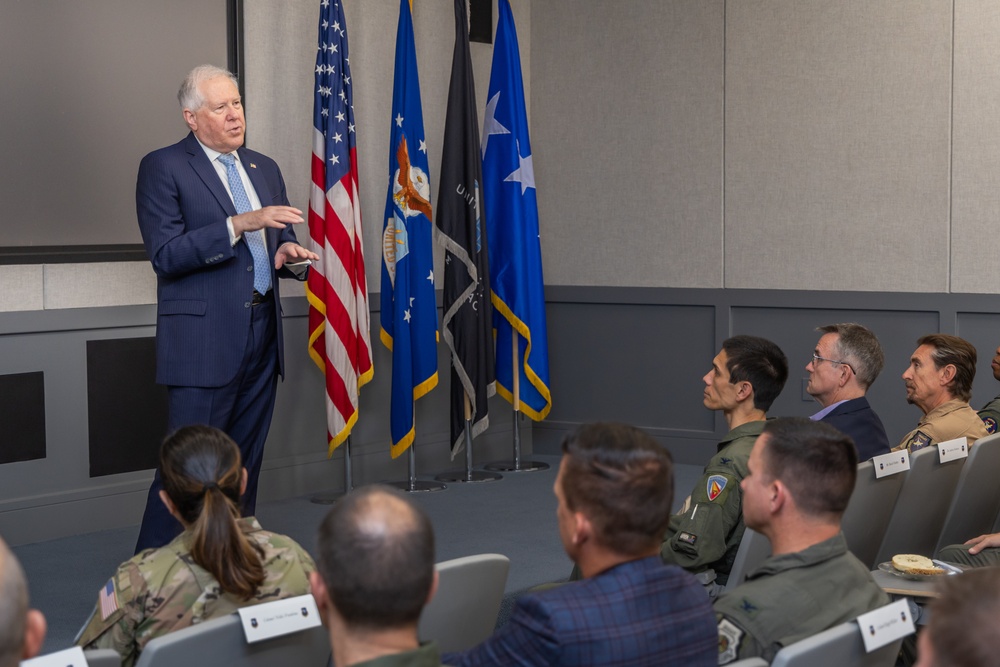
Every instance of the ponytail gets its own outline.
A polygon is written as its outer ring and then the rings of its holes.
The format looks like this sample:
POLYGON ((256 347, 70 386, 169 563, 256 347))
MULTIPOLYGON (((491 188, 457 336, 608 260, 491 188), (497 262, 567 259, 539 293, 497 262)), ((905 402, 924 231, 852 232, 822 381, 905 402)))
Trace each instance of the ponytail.
POLYGON ((242 478, 242 468, 238 448, 228 436, 217 429, 206 426, 188 426, 180 429, 168 437, 161 448, 160 465, 164 488, 193 534, 191 556, 195 562, 214 576, 223 592, 247 599, 253 596, 266 577, 262 562, 263 550, 245 535, 237 522, 239 515, 238 505, 242 478))

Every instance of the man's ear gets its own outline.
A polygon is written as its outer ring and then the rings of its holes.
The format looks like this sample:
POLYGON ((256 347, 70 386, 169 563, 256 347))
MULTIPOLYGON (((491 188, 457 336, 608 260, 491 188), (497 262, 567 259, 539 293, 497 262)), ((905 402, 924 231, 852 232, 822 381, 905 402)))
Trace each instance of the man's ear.
POLYGON ((788 488, 779 479, 774 479, 769 486, 769 490, 771 494, 770 501, 770 508, 772 513, 777 513, 783 506, 789 502, 790 498, 788 488))
POLYGON ((324 580, 318 571, 314 571, 309 574, 309 579, 311 591, 322 617, 325 619, 329 609, 331 608, 331 603, 328 590, 324 580))
POLYGON ((425 605, 431 602, 431 601, 435 596, 439 586, 439 574, 435 567, 433 574, 432 583, 426 600, 425 605))
POLYGON ((188 109, 184 109, 183 112, 184 119, 189 128, 193 131, 197 128, 197 119, 194 113, 188 109))
POLYGON ((753 388, 750 382, 746 381, 737 382, 737 399, 741 401, 752 399, 753 395, 753 388))
POLYGON ((954 364, 948 364, 939 370, 942 387, 951 383, 956 378, 957 370, 954 364))
POLYGON ((25 627, 25 633, 22 652, 22 659, 26 660, 35 656, 40 652, 44 641, 47 629, 46 620, 40 611, 32 609, 27 612, 25 627))
POLYGON ((588 541, 593 537, 594 533, 593 525, 589 518, 581 512, 573 512, 573 532, 571 537, 573 546, 579 546, 588 541))

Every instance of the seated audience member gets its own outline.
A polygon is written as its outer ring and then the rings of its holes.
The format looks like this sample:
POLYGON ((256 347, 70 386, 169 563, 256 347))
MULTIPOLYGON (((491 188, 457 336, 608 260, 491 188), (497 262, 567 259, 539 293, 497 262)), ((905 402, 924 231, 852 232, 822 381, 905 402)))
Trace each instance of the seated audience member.
MULTIPOLYGON (((997 396, 978 411, 978 415, 982 419, 987 430, 991 434, 996 433, 1000 424, 1000 396, 997 396)), ((991 362, 991 366, 993 375, 996 380, 1000 380, 1000 347, 998 347, 991 362)))
POLYGON ((765 427, 766 413, 783 388, 788 375, 787 358, 777 345, 763 338, 741 335, 724 340, 721 350, 712 362, 712 368, 704 378, 703 402, 706 408, 722 412, 730 430, 720 443, 680 513, 672 517, 661 550, 661 556, 666 563, 678 565, 696 574, 712 593, 726 583, 744 531, 740 483, 747 473, 747 462, 755 441, 765 427))
POLYGON ((560 536, 567 555, 579 566, 583 579, 541 592, 528 593, 518 599, 509 621, 485 642, 464 653, 444 656, 447 665, 560 665, 565 666, 716 665, 717 635, 708 596, 694 578, 680 567, 665 565, 657 554, 670 516, 673 491, 672 461, 668 451, 642 431, 628 425, 599 423, 582 426, 562 441, 563 456, 554 486, 560 536))
POLYGON ((905 436, 894 451, 905 449, 915 451, 931 445, 965 436, 970 446, 978 439, 989 434, 981 419, 969 405, 976 368, 977 355, 974 347, 962 338, 945 334, 931 334, 918 339, 918 347, 911 357, 910 364, 902 376, 906 386, 907 402, 918 406, 924 414, 916 428, 905 436))
POLYGON ((312 591, 329 632, 335 667, 361 666, 380 667, 400 666, 427 667, 441 665, 438 651, 433 641, 421 646, 416 633, 421 612, 436 590, 435 549, 432 525, 426 514, 402 493, 384 486, 368 486, 350 493, 336 503, 319 527, 317 570, 311 575, 312 591))
POLYGON ((950 545, 942 548, 937 556, 939 560, 971 567, 983 567, 1000 566, 1000 533, 981 535, 962 544, 950 545))
POLYGON ((806 391, 824 407, 810 418, 816 421, 824 421, 852 438, 858 450, 859 461, 866 461, 878 455, 889 453, 890 445, 882 422, 867 400, 866 393, 885 365, 883 351, 875 334, 862 325, 854 323, 839 323, 816 328, 823 334, 817 343, 812 359, 805 369, 810 373, 806 391))
POLYGON ((759 655, 769 662, 782 647, 846 621, 889 602, 888 596, 874 582, 868 569, 849 552, 839 524, 853 490, 857 471, 857 452, 851 439, 827 424, 800 418, 770 420, 754 446, 749 463, 750 473, 742 482, 746 525, 768 537, 773 553, 738 586, 720 596, 714 605, 718 623, 719 665, 759 655))
POLYGON ((46 632, 46 622, 40 611, 29 609, 28 589, 25 575, 17 559, 0 538, 0 667, 16 667, 23 660, 31 658, 38 654, 43 644, 46 632))
POLYGON ((184 532, 164 547, 145 550, 122 564, 100 592, 96 609, 77 642, 86 648, 112 648, 121 655, 124 667, 132 665, 145 645, 154 638, 212 618, 228 615, 237 608, 309 592, 308 574, 315 569, 310 556, 290 538, 262 530, 255 518, 240 518, 238 503, 248 478, 236 444, 220 430, 206 426, 186 426, 169 435, 161 447, 159 465, 164 487, 159 496, 169 511, 184 527, 184 532))
POLYGON ((997 652, 1000 644, 1000 568, 988 568, 968 572, 959 576, 942 577, 937 589, 940 596, 929 603, 929 622, 919 634, 917 643, 919 653, 915 667, 993 667, 998 664, 997 652))

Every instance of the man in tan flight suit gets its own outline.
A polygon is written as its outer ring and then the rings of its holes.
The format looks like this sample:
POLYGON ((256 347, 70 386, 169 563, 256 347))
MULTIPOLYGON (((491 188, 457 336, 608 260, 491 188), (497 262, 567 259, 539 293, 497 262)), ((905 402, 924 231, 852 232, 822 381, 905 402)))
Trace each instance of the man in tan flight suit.
POLYGON ((974 346, 960 337, 944 334, 931 334, 919 338, 917 348, 911 357, 910 364, 902 376, 906 386, 907 402, 918 406, 924 414, 916 428, 904 437, 894 451, 906 449, 912 452, 928 446, 965 436, 970 446, 978 439, 989 434, 984 422, 969 405, 976 370, 977 354, 974 346))

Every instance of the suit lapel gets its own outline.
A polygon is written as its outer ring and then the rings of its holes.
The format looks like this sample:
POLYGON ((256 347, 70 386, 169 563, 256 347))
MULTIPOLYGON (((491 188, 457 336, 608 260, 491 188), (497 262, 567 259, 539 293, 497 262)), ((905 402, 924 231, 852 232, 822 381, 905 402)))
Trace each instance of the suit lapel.
POLYGON ((228 216, 233 216, 237 214, 235 207, 218 174, 192 132, 185 139, 185 147, 190 156, 189 164, 224 209, 228 216))

